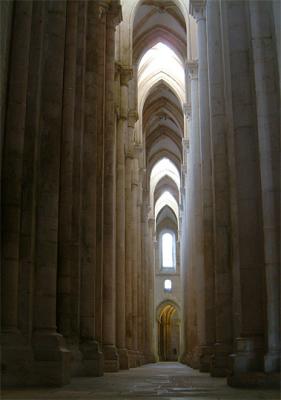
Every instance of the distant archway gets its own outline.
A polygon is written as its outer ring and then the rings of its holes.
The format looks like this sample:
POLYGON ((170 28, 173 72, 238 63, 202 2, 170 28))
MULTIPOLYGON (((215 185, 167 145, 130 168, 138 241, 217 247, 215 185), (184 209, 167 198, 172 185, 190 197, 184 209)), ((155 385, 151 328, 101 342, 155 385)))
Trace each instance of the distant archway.
POLYGON ((180 321, 177 308, 169 302, 170 303, 164 303, 160 312, 158 320, 158 351, 159 361, 178 361, 180 349, 180 321))

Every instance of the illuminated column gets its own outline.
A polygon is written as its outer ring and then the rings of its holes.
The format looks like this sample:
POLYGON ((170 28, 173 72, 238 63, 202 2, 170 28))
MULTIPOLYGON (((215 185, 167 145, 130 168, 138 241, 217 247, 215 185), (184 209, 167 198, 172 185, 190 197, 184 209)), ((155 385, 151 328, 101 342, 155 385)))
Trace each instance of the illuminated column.
POLYGON ((119 370, 119 358, 116 347, 116 253, 115 251, 116 235, 116 144, 114 90, 115 62, 115 31, 116 25, 121 21, 121 10, 116 2, 111 5, 107 14, 106 39, 106 59, 105 114, 104 147, 104 175, 103 179, 104 195, 103 222, 103 332, 103 341, 104 363, 105 371, 112 372, 119 370))
POLYGON ((193 367, 199 367, 200 348, 205 342, 205 323, 204 314, 205 308, 204 267, 203 240, 203 226, 202 203, 202 187, 201 178, 202 170, 200 148, 199 103, 198 86, 198 64, 195 60, 187 63, 191 82, 191 97, 192 125, 190 135, 190 151, 191 173, 191 188, 192 198, 191 205, 192 209, 191 214, 193 222, 191 226, 192 232, 192 274, 194 281, 195 291, 191 300, 195 307, 196 312, 197 330, 194 337, 193 362, 193 367))
POLYGON ((225 122, 225 115, 224 84, 221 33, 220 28, 219 4, 217 1, 212 3, 207 2, 207 39, 210 106, 210 125, 213 179, 214 215, 214 231, 215 295, 215 339, 214 354, 211 367, 211 374, 214 376, 226 376, 227 358, 231 350, 232 334, 232 312, 231 299, 232 285, 230 265, 230 252, 229 241, 230 219, 230 184, 228 174, 227 143, 227 132, 225 122))
POLYGON ((271 3, 264 1, 249 1, 252 40, 257 108, 257 113, 259 148, 259 153, 261 176, 262 208, 264 243, 266 287, 267 313, 267 352, 264 362, 265 372, 276 372, 280 370, 280 93, 278 89, 275 47, 271 14, 271 3))
POLYGON ((132 338, 133 334, 132 311, 132 266, 132 253, 133 249, 132 242, 132 201, 131 186, 132 166, 133 156, 130 151, 126 151, 125 174, 125 223, 126 227, 125 232, 125 272, 126 276, 125 297, 125 305, 126 327, 126 347, 128 351, 128 361, 129 367, 132 367, 133 351, 133 345, 132 338))
POLYGON ((207 49, 205 0, 191 0, 190 5, 191 12, 197 22, 198 46, 198 75, 199 109, 200 142, 201 158, 202 202, 202 230, 204 264, 204 271, 203 276, 199 278, 201 282, 200 290, 205 293, 204 303, 201 308, 205 322, 203 328, 205 331, 200 341, 200 371, 205 372, 210 371, 210 361, 213 349, 214 339, 214 273, 213 250, 213 211, 212 188, 211 153, 211 145, 210 124, 208 66, 207 55, 207 49))
POLYGON ((117 142, 117 170, 116 193, 116 345, 117 345, 121 369, 126 369, 129 367, 128 362, 128 354, 126 346, 126 314, 125 309, 126 307, 125 290, 127 279, 125 268, 125 189, 125 139, 127 135, 127 126, 128 122, 127 118, 128 110, 128 82, 132 76, 132 69, 126 66, 120 65, 120 115, 118 123, 117 142))

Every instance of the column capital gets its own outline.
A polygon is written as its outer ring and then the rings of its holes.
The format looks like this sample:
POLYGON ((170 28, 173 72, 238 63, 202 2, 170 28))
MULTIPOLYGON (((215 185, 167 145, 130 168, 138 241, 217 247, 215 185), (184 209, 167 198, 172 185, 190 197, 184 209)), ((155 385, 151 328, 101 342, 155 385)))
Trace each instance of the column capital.
POLYGON ((196 22, 197 22, 203 19, 204 21, 206 18, 206 0, 190 0, 189 9, 189 13, 195 18, 196 22))
POLYGON ((126 148, 125 153, 126 158, 129 158, 134 159, 138 158, 138 156, 143 150, 143 145, 138 143, 132 142, 127 146, 127 150, 126 148))
POLYGON ((136 156, 137 156, 143 152, 143 145, 140 143, 134 143, 134 151, 136 156))
POLYGON ((191 80, 198 79, 198 61, 196 60, 188 60, 187 63, 186 63, 189 75, 189 76, 191 80))
POLYGON ((189 148, 189 139, 187 138, 183 138, 182 141, 182 145, 184 149, 184 150, 188 150, 189 148))
POLYGON ((148 224, 150 228, 153 228, 155 224, 155 218, 150 216, 148 218, 148 224))
POLYGON ((128 115, 128 123, 129 127, 130 127, 134 128, 135 124, 137 121, 139 117, 138 116, 138 112, 135 110, 129 110, 128 115))
POLYGON ((127 86, 129 81, 132 79, 133 75, 133 69, 131 66, 127 65, 125 65, 119 64, 120 82, 122 86, 127 86))
MULTIPOLYGON (((182 173, 186 175, 187 173, 187 165, 188 164, 184 163, 182 165, 182 173)), ((182 194, 184 194, 184 191, 183 193, 184 188, 181 188, 182 194)))
POLYGON ((107 12, 109 8, 110 2, 110 0, 99 0, 98 2, 99 18, 100 19, 101 19, 106 16, 107 12))
POLYGON ((191 104, 185 103, 183 105, 183 110, 184 114, 188 119, 191 118, 191 104))
POLYGON ((110 26, 115 27, 122 21, 122 8, 120 4, 119 0, 113 2, 111 1, 108 7, 108 1, 104 0, 100 2, 103 3, 105 3, 107 7, 107 16, 109 17, 107 21, 110 25, 110 26))

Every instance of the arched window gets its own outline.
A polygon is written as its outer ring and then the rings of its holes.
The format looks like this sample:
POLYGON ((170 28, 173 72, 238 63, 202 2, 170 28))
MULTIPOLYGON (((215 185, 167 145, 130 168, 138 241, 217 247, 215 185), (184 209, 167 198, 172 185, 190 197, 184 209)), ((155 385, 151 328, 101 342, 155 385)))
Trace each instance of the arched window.
POLYGON ((173 233, 171 232, 164 232, 161 237, 161 250, 162 268, 175 268, 175 237, 173 233))
POLYGON ((172 281, 170 279, 166 279, 164 282, 164 291, 169 292, 171 292, 172 288, 172 281))

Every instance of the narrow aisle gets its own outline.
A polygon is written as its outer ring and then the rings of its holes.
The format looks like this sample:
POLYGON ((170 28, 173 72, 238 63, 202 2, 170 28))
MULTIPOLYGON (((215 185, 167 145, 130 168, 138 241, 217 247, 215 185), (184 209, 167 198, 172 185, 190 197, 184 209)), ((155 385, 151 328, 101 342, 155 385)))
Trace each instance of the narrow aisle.
POLYGON ((208 374, 199 372, 177 362, 162 362, 160 363, 150 364, 137 368, 115 373, 106 373, 103 377, 89 378, 74 378, 70 384, 61 388, 45 388, 17 389, 7 390, 3 392, 3 400, 21 399, 36 400, 44 399, 53 400, 87 400, 91 399, 96 400, 102 400, 109 399, 114 400, 135 399, 153 399, 160 398, 164 400, 174 399, 178 400, 185 399, 204 400, 208 399, 223 400, 257 400, 261 399, 274 400, 280 400, 280 395, 278 390, 265 390, 235 389, 226 385, 226 379, 222 378, 211 378, 208 374))

